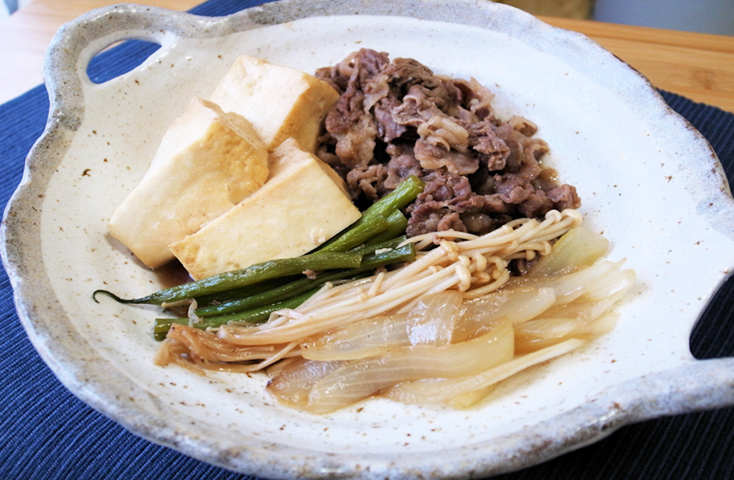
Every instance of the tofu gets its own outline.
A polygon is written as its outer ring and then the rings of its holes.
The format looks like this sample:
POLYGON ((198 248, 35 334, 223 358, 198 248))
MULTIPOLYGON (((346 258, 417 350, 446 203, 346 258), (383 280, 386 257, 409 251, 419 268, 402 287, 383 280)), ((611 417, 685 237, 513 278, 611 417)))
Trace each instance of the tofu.
POLYGON ((210 99, 221 107, 225 111, 234 112, 241 115, 250 121, 270 152, 288 138, 296 138, 308 152, 315 153, 322 123, 329 109, 335 104, 339 97, 338 92, 327 83, 313 76, 290 67, 276 65, 260 59, 248 56, 240 56, 217 86, 210 99))
POLYGON ((155 268, 162 266, 175 258, 168 246, 197 231, 207 223, 232 208, 261 187, 269 176, 268 152, 249 122, 239 115, 223 112, 217 105, 197 97, 192 99, 184 113, 174 121, 164 135, 148 170, 139 184, 116 210, 109 221, 108 228, 112 236, 124 244, 148 267, 155 268))
POLYGON ((360 218, 362 213, 353 205, 343 179, 327 165, 306 150, 295 139, 288 139, 270 154, 270 177, 262 188, 233 208, 197 232, 170 246, 172 251, 194 279, 243 268, 268 260, 300 256, 316 248, 360 218))

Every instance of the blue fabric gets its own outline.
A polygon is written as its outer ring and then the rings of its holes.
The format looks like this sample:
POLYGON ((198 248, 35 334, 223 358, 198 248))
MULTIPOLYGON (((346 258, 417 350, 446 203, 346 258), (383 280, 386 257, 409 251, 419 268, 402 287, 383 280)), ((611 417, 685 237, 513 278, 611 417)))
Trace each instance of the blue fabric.
MULTIPOLYGON (((4 328, 0 340, 0 399, 0 479, 144 479, 153 480, 186 478, 227 479, 247 479, 252 477, 237 474, 209 465, 136 437, 79 401, 61 385, 39 357, 23 331, 14 309, 11 289, 5 271, 0 271, 0 320, 4 328)), ((604 440, 541 465, 499 477, 505 479, 634 478, 684 478, 689 479, 734 478, 734 408, 662 419, 625 427, 604 440)), ((40 86, 0 107, 0 205, 3 209, 21 177, 25 156, 43 129, 49 108, 45 87, 40 86)), ((729 281, 713 301, 692 334, 691 349, 698 358, 734 356, 734 281, 729 281)), ((679 96, 662 92, 669 105, 690 120, 711 142, 725 167, 730 183, 734 178, 734 115, 713 107, 698 104, 679 96)), ((131 44, 111 51, 97 60, 89 72, 101 79, 116 66, 128 70, 151 46, 131 44)), ((205 15, 225 15, 261 2, 254 1, 213 0, 194 8, 193 13, 205 15)))

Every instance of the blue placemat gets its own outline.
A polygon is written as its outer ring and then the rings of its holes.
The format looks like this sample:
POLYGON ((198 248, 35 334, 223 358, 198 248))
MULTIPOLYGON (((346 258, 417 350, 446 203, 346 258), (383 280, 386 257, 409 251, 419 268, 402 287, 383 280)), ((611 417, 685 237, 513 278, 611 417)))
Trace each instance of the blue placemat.
MULTIPOLYGON (((4 271, 0 271, 0 317, 4 328, 0 340, 0 473, 0 479, 146 479, 153 480, 191 478, 220 479, 252 479, 198 461, 136 437, 79 401, 61 385, 39 357, 26 336, 16 315, 8 279, 4 271)), ((697 479, 734 478, 734 408, 649 421, 623 428, 604 440, 541 465, 499 477, 503 479, 646 478, 697 479)), ((2 210, 21 178, 25 156, 43 130, 49 106, 45 88, 40 86, 0 107, 0 206, 2 210)), ((696 358, 734 357, 734 281, 729 281, 714 299, 691 336, 691 349, 696 358)), ((663 91, 666 101, 706 136, 721 159, 730 182, 734 183, 734 115, 663 91)), ((114 76, 135 66, 149 51, 150 45, 130 43, 98 57, 90 67, 90 76, 99 80, 114 76)), ((212 16, 229 14, 263 2, 257 1, 212 0, 192 9, 193 13, 212 16)))

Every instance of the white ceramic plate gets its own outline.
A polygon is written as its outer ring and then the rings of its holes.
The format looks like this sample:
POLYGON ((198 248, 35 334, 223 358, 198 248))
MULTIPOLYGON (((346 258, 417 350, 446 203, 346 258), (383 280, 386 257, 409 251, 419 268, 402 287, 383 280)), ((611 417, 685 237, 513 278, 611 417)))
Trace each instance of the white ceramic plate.
POLYGON ((733 405, 734 359, 695 361, 688 349, 690 332, 704 306, 734 265, 734 204, 718 161, 706 141, 665 103, 635 71, 583 36, 551 27, 517 10, 482 0, 369 2, 327 1, 277 2, 225 18, 204 18, 136 6, 118 6, 91 13, 64 27, 48 52, 47 82, 52 104, 48 127, 29 157, 25 176, 5 215, 3 259, 16 292, 19 315, 37 349, 59 378, 79 398, 141 436, 225 468, 270 477, 301 478, 427 478, 483 476, 528 466, 597 440, 624 424, 658 416, 733 405), (500 386, 483 405, 467 411, 409 406, 374 399, 328 416, 312 416, 280 407, 264 391, 265 377, 221 374, 201 377, 176 367, 153 368, 151 329, 156 310, 91 301, 91 291, 104 287, 125 296, 138 296, 161 287, 162 277, 145 269, 105 233, 107 218, 142 176, 164 130, 194 94, 207 96, 238 54, 251 54, 308 71, 335 63, 362 46, 416 58, 439 73, 476 78, 496 91, 498 112, 523 114, 540 125, 539 136, 547 140, 563 181, 577 185, 589 225, 613 241, 612 258, 625 258, 638 273, 639 289, 623 308, 617 330, 587 348, 524 373, 500 386), (105 46, 127 38, 142 38, 163 45, 141 67, 97 86, 86 77, 87 62, 105 46))

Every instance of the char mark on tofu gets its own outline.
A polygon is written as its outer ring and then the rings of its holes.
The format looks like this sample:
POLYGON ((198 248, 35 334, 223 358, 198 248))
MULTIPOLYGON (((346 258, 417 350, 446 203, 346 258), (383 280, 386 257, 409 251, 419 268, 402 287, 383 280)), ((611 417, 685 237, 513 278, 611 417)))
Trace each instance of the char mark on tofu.
POLYGON ((387 194, 411 174, 425 180, 425 190, 407 210, 409 221, 407 233, 411 236, 450 229, 478 234, 487 233, 515 218, 540 218, 551 209, 579 208, 580 200, 573 186, 557 184, 554 171, 541 165, 541 158, 550 150, 545 141, 535 137, 537 126, 519 115, 503 121, 497 118, 492 105, 493 93, 475 80, 454 79, 434 74, 430 69, 414 59, 401 58, 389 59, 388 54, 362 48, 336 65, 319 69, 315 75, 331 84, 341 95, 327 115, 318 155, 344 177, 355 201, 369 203, 387 194))

